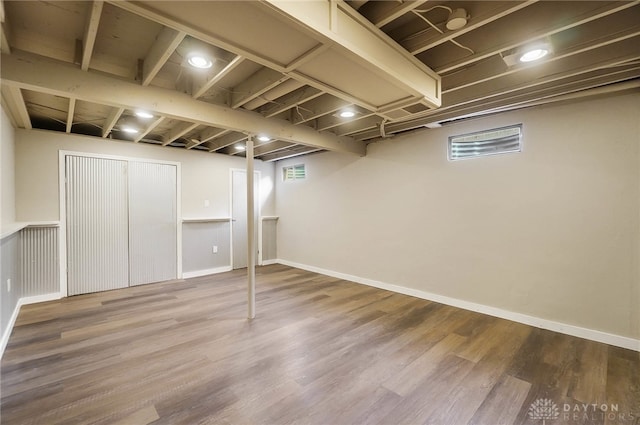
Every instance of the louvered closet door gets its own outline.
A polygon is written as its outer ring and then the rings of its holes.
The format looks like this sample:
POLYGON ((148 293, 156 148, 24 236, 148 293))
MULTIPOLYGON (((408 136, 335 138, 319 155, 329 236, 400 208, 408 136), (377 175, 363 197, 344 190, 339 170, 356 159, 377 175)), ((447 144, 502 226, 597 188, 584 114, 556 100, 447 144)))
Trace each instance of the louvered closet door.
POLYGON ((66 167, 67 263, 67 290, 69 295, 88 293, 127 287, 129 282, 127 165, 125 161, 74 156, 66 156, 66 167))
POLYGON ((175 279, 177 276, 177 210, 176 206, 177 178, 177 170, 175 165, 131 161, 129 165, 129 261, 130 286, 175 279))

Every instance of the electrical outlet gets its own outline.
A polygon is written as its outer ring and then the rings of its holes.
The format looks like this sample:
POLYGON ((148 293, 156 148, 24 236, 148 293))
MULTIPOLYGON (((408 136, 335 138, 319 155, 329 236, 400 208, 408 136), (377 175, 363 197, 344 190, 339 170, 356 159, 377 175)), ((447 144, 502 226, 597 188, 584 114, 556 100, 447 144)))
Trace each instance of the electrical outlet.
POLYGON ((204 200, 204 207, 209 207, 210 205, 210 201, 208 200, 204 200))
POLYGON ((7 291, 10 292, 11 292, 11 280, 9 277, 7 280, 7 291))
POLYGON ((217 254, 218 252, 218 246, 213 246, 212 249, 213 254, 217 254))

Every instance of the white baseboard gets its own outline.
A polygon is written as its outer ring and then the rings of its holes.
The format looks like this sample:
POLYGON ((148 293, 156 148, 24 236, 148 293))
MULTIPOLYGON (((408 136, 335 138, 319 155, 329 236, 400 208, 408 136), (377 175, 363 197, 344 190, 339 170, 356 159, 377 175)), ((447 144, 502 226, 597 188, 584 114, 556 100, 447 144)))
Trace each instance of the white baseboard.
POLYGON ((187 272, 183 272, 182 277, 184 279, 192 278, 197 277, 214 274, 232 271, 232 266, 224 266, 222 267, 193 271, 187 272))
POLYGON ((21 306, 21 298, 16 305, 8 324, 7 325, 0 341, 0 360, 3 355, 11 334, 16 320, 21 306))
POLYGON ((268 260, 263 260, 261 265, 264 266, 275 264, 279 264, 280 261, 277 259, 272 259, 268 260))
POLYGON ((35 296, 28 297, 24 297, 19 300, 19 306, 25 305, 55 300, 61 299, 63 294, 59 293, 53 293, 35 296))
POLYGON ((640 340, 554 321, 472 302, 396 285, 316 267, 280 259, 273 262, 341 279, 415 297, 497 317, 532 326, 590 340, 628 349, 640 352, 640 340))
POLYGON ((53 293, 36 296, 28 297, 23 297, 18 300, 8 324, 0 340, 0 360, 4 353, 7 344, 11 334, 21 307, 24 305, 47 301, 60 299, 62 297, 60 293, 53 293))

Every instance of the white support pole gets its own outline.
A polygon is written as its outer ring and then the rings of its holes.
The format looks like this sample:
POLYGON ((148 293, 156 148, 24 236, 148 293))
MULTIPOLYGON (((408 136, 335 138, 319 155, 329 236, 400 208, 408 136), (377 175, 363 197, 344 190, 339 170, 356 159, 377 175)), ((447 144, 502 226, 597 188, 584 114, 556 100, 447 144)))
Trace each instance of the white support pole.
POLYGON ((254 193, 254 144, 252 135, 249 135, 246 144, 246 161, 247 203, 247 234, 248 241, 247 245, 248 249, 247 262, 248 288, 248 318, 251 319, 255 318, 255 265, 256 261, 255 220, 254 193))

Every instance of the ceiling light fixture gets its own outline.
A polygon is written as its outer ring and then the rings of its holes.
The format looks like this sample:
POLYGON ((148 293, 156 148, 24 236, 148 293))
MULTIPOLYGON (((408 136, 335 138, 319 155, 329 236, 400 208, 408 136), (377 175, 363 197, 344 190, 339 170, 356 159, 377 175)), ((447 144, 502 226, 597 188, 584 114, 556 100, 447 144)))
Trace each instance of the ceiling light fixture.
POLYGON ((454 9, 450 14, 447 20, 446 25, 447 30, 457 30, 462 28, 466 25, 468 20, 468 16, 466 10, 462 8, 454 9))
POLYGON ((549 49, 545 46, 538 46, 530 49, 521 54, 519 58, 520 62, 524 62, 525 63, 535 61, 543 58, 549 53, 549 49))
POLYGON ((235 145, 235 149, 239 151, 243 151, 246 150, 245 146, 241 145, 235 145))
POLYGON ((146 119, 150 119, 154 117, 153 114, 143 110, 139 110, 135 112, 135 115, 140 118, 146 119))
POLYGON ((267 142, 271 140, 269 136, 265 135, 260 135, 257 137, 258 141, 263 142, 267 142))
POLYGON ((132 134, 136 134, 139 132, 136 128, 130 127, 126 126, 128 127, 122 127, 121 130, 126 133, 132 134))
POLYGON ((351 118, 355 116, 356 114, 356 112, 354 110, 350 109, 345 109, 339 113, 339 116, 343 118, 351 118))
POLYGON ((212 67, 213 63, 211 59, 204 55, 200 53, 192 53, 188 55, 187 60, 188 64, 196 68, 201 69, 207 69, 212 67))

